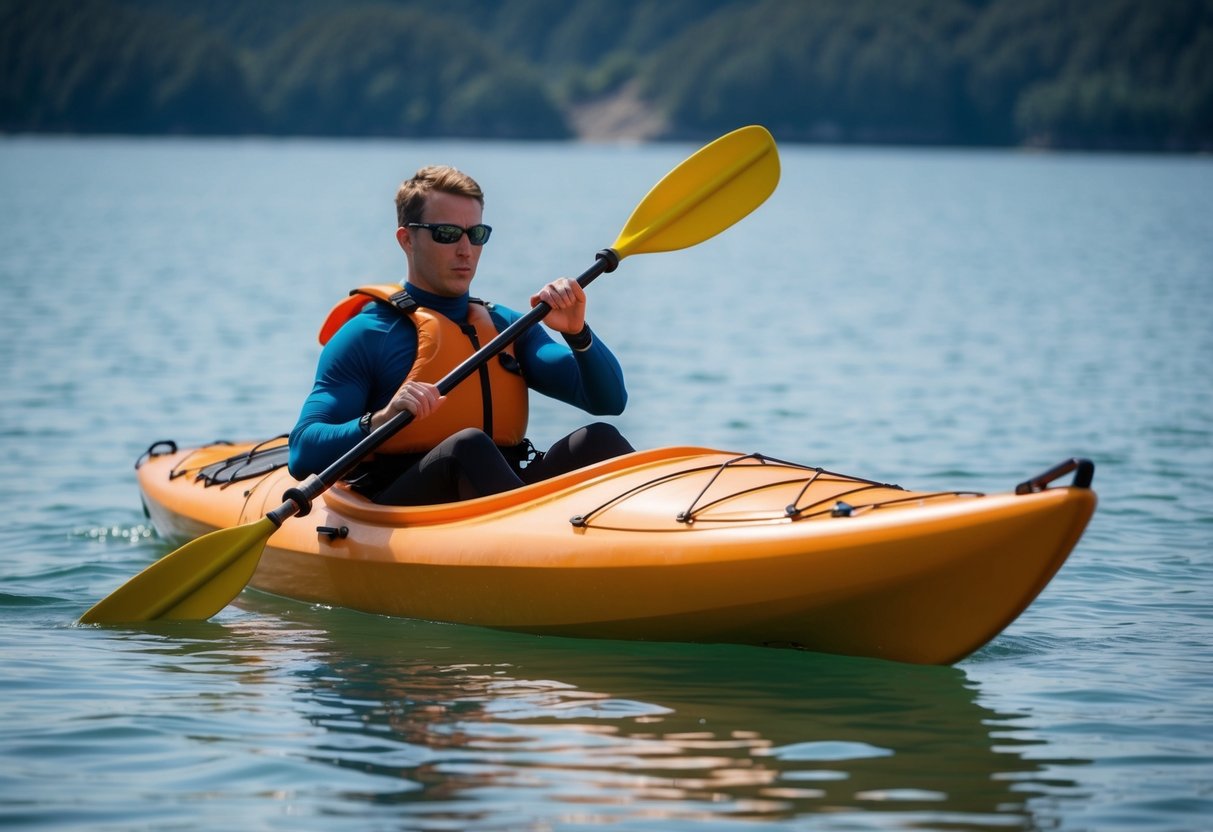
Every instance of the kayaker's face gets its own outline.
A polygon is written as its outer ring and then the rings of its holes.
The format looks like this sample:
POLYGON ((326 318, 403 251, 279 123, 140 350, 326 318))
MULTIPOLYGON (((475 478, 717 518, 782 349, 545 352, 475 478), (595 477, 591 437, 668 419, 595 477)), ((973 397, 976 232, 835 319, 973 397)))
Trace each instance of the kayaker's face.
MULTIPOLYGON (((456 243, 443 244, 435 242, 429 229, 400 227, 397 231, 397 239, 409 260, 409 281, 420 289, 445 297, 458 297, 468 292, 477 268, 482 246, 473 246, 465 232, 456 243)), ((427 199, 421 222, 432 224, 453 224, 466 229, 482 223, 482 207, 475 198, 434 191, 427 199)))

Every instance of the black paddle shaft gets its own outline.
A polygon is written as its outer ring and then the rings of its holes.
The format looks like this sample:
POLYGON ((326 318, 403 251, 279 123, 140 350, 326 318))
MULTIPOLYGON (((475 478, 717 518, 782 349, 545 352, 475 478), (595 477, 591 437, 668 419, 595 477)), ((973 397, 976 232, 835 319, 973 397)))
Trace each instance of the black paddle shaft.
MULTIPOLYGON (((339 481, 357 466, 360 462, 413 420, 413 414, 407 411, 400 411, 365 437, 318 475, 311 475, 301 483, 285 492, 283 504, 266 515, 277 527, 292 516, 304 516, 310 512, 312 501, 339 481)), ((526 314, 518 319, 440 380, 437 385, 440 395, 445 395, 515 341, 526 331, 545 317, 551 310, 550 304, 541 301, 526 314)), ((619 254, 609 247, 597 253, 595 263, 578 277, 576 282, 584 288, 602 274, 614 271, 620 262, 619 254)))

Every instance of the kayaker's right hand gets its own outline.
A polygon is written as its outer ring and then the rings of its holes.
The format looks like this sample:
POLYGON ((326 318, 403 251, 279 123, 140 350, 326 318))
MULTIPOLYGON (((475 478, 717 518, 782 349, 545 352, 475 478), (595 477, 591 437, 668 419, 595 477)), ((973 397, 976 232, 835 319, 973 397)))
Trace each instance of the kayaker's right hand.
POLYGON ((373 414, 371 422, 372 431, 400 412, 405 411, 412 413, 415 421, 433 414, 447 398, 439 393, 436 384, 409 380, 402 384, 390 402, 382 409, 373 414))

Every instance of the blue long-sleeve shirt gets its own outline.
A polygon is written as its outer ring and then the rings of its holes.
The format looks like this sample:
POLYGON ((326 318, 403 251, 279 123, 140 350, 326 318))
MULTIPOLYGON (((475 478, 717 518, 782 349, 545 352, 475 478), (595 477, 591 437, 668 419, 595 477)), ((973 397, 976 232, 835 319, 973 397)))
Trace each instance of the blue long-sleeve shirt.
MULTIPOLYGON (((313 388, 290 435, 289 470, 297 480, 322 471, 364 437, 358 421, 365 413, 379 410, 389 402, 414 364, 417 345, 416 328, 403 314, 383 304, 372 302, 337 331, 326 345, 319 360, 313 388)), ((596 415, 616 415, 622 412, 628 400, 622 371, 617 359, 596 336, 585 351, 575 351, 563 343, 555 342, 540 326, 532 326, 513 345, 527 387, 596 415)), ((462 324, 467 320, 469 296, 450 298, 434 295, 406 283, 408 294, 419 304, 462 324)), ((487 308, 499 332, 521 317, 519 312, 493 304, 487 308)), ((431 418, 442 418, 441 410, 431 418)))

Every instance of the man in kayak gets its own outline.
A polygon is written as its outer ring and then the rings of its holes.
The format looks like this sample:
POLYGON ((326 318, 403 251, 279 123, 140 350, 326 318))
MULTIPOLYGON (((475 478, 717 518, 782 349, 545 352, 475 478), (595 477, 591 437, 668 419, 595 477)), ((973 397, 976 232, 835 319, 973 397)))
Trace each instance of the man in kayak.
POLYGON ((415 419, 386 442, 351 478, 356 488, 376 502, 401 506, 438 503, 498 493, 634 450, 612 425, 594 422, 565 437, 544 453, 536 452, 525 437, 528 387, 597 415, 621 414, 628 399, 619 362, 585 323, 586 295, 576 282, 563 277, 546 285, 530 299, 532 307, 543 300, 552 308, 543 322, 563 338, 560 344, 537 326, 443 397, 435 383, 520 316, 516 311, 473 299, 468 292, 491 228, 482 223, 484 196, 474 179, 448 166, 425 167, 400 186, 396 198, 398 226, 395 236, 408 261, 408 280, 404 287, 363 287, 375 302, 338 304, 324 328, 329 338, 320 357, 313 388, 290 435, 290 474, 299 479, 321 471, 399 411, 411 412, 415 419))

